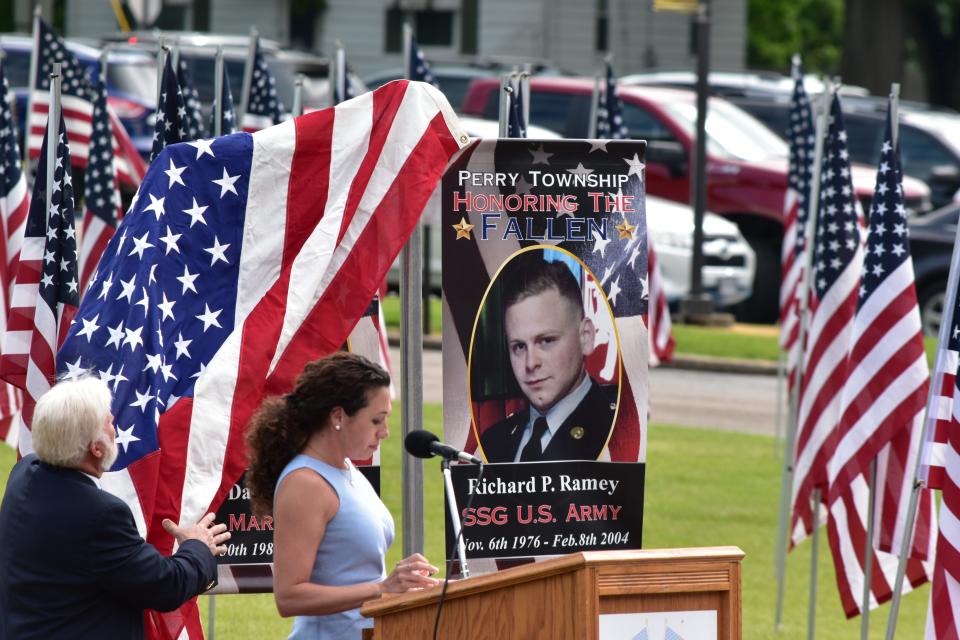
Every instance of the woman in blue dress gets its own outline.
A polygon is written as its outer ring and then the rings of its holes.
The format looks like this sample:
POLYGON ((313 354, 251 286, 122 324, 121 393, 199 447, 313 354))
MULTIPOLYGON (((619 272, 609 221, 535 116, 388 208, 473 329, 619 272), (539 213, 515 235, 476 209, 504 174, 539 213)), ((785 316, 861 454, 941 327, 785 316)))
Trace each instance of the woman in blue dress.
POLYGON ((247 479, 255 514, 274 514, 274 595, 279 614, 296 617, 290 639, 360 639, 362 629, 373 625, 359 613, 360 604, 386 593, 399 593, 438 584, 431 576, 438 571, 420 553, 401 560, 389 575, 385 572, 385 554, 395 535, 392 517, 368 481, 349 460, 371 458, 388 432, 387 419, 391 409, 389 376, 382 368, 359 355, 340 352, 307 365, 290 395, 267 400, 252 420, 247 439, 251 456, 247 479))

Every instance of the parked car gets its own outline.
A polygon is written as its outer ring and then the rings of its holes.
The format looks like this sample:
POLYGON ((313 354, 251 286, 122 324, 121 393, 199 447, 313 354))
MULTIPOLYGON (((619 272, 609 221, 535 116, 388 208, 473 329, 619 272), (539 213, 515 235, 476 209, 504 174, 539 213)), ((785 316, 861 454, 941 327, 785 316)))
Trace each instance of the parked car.
MULTIPOLYGON (((439 87, 455 110, 460 112, 468 87, 472 81, 481 78, 498 78, 500 74, 510 72, 516 65, 510 65, 503 61, 481 59, 470 63, 451 64, 447 63, 431 64, 431 71, 439 87)), ((373 89, 394 80, 404 78, 404 71, 400 66, 370 74, 364 78, 365 84, 373 89)), ((535 63, 529 66, 532 74, 539 76, 556 76, 571 75, 564 71, 548 65, 535 63)))
MULTIPOLYGON (((111 34, 102 38, 103 45, 117 51, 136 51, 150 56, 154 60, 153 69, 144 71, 145 78, 153 83, 155 95, 157 79, 156 53, 162 41, 172 47, 176 47, 187 64, 193 82, 204 108, 204 121, 209 122, 211 107, 215 91, 215 58, 218 45, 223 47, 225 66, 235 104, 239 107, 250 38, 246 36, 228 36, 195 32, 149 31, 111 34)), ((288 109, 293 105, 294 80, 291 65, 280 60, 278 56, 279 46, 271 40, 261 39, 260 46, 263 56, 275 79, 277 92, 282 104, 288 109)), ((155 110, 156 94, 152 99, 155 110)))
MULTIPOLYGON (((752 116, 725 100, 711 97, 707 120, 708 186, 707 203, 708 209, 734 222, 757 256, 753 294, 737 311, 741 319, 756 322, 774 322, 778 315, 783 205, 787 184, 787 146, 782 140, 752 116)), ((689 202, 691 192, 689 162, 694 142, 696 111, 695 93, 689 91, 651 87, 620 87, 619 94, 624 106, 624 121, 632 137, 648 140, 646 160, 647 193, 682 203, 689 202)), ((530 122, 551 128, 570 138, 587 137, 593 79, 557 78, 533 78, 531 82, 530 122)), ((463 108, 464 113, 490 118, 496 117, 499 109, 499 83, 495 80, 480 79, 471 84, 463 108)), ((904 179, 906 207, 913 211, 929 210, 929 189, 917 180, 904 179)), ((874 187, 875 169, 855 165, 852 172, 857 197, 868 206, 874 187)))
POLYGON ((960 216, 960 204, 952 204, 920 218, 910 220, 908 224, 911 255, 913 261, 918 300, 924 334, 928 336, 938 336, 944 308, 947 284, 958 220, 960 216))
MULTIPOLYGON (((899 105, 902 163, 905 173, 926 183, 931 191, 931 206, 937 208, 952 202, 960 187, 960 114, 952 110, 936 107, 915 101, 901 100, 899 105)), ((794 82, 789 77, 776 74, 725 73, 717 72, 709 75, 710 94, 724 97, 760 120, 780 136, 788 130, 790 101, 794 82)), ((869 95, 864 88, 840 87, 851 161, 874 167, 878 164, 885 128, 887 99, 869 95)), ((636 74, 623 77, 619 82, 631 86, 666 86, 693 89, 696 83, 696 75, 690 72, 636 74)), ((823 83, 807 75, 804 85, 811 96, 823 91, 823 83)))
MULTIPOLYGON (((704 258, 702 281, 704 292, 712 297, 715 305, 720 308, 729 308, 750 298, 756 267, 756 256, 735 224, 713 213, 706 212, 703 223, 704 240, 702 246, 704 258)), ((693 245, 694 214, 690 206, 647 195, 646 202, 647 230, 657 254, 662 274, 666 298, 672 309, 689 293, 690 288, 693 245)))
MULTIPOLYGON (((477 78, 496 77, 497 72, 491 70, 465 66, 456 66, 438 65, 430 68, 440 88, 454 109, 459 112, 462 106, 463 98, 470 83, 477 78)), ((378 72, 365 77, 363 82, 372 89, 377 88, 388 82, 404 77, 404 69, 397 67, 378 72)))
MULTIPOLYGON (((109 50, 108 55, 107 80, 108 102, 117 114, 140 153, 145 155, 149 153, 152 144, 154 115, 156 107, 156 63, 152 57, 141 52, 109 50)), ((3 66, 5 75, 16 97, 18 122, 21 138, 25 129, 28 96, 30 60, 33 40, 30 35, 0 34, 0 47, 4 54, 3 66)), ((67 39, 67 47, 89 70, 92 79, 99 80, 101 49, 67 39)))

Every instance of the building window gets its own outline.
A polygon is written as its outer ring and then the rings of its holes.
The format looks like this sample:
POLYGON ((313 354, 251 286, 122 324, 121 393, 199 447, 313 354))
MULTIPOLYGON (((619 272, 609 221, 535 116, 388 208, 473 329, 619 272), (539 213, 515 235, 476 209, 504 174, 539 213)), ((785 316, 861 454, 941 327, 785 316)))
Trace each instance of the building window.
POLYGON ((389 53, 402 52, 403 25, 406 20, 413 25, 418 43, 425 46, 450 47, 454 45, 454 12, 447 10, 424 10, 406 11, 397 7, 390 7, 386 12, 385 51, 389 53))
POLYGON ((479 0, 462 0, 461 9, 461 29, 460 50, 462 54, 469 54, 474 55, 479 52, 478 43, 479 13, 479 0))
POLYGON ((599 52, 607 52, 609 49, 608 35, 609 27, 609 5, 608 0, 597 0, 597 11, 595 23, 595 50, 599 52))

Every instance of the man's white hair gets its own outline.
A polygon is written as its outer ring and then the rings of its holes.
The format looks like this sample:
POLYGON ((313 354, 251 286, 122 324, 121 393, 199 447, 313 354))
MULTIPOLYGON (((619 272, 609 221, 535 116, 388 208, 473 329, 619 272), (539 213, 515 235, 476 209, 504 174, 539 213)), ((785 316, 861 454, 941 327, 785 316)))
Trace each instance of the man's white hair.
POLYGON ((91 375, 77 379, 61 381, 40 397, 35 407, 32 424, 33 446, 38 457, 49 464, 62 467, 75 468, 81 463, 90 444, 102 437, 104 424, 110 414, 112 396, 107 383, 91 375))

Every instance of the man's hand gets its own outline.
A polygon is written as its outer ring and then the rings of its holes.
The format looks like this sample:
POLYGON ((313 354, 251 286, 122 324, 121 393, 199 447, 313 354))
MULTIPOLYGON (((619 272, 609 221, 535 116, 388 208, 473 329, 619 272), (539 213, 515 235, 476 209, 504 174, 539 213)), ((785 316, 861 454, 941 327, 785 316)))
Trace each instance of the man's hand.
POLYGON ((188 527, 179 527, 169 519, 164 519, 161 524, 165 530, 176 538, 178 544, 182 544, 185 540, 196 539, 207 545, 213 555, 217 556, 225 553, 227 549, 224 544, 230 537, 226 524, 218 524, 214 523, 215 513, 208 513, 195 525, 188 527))

